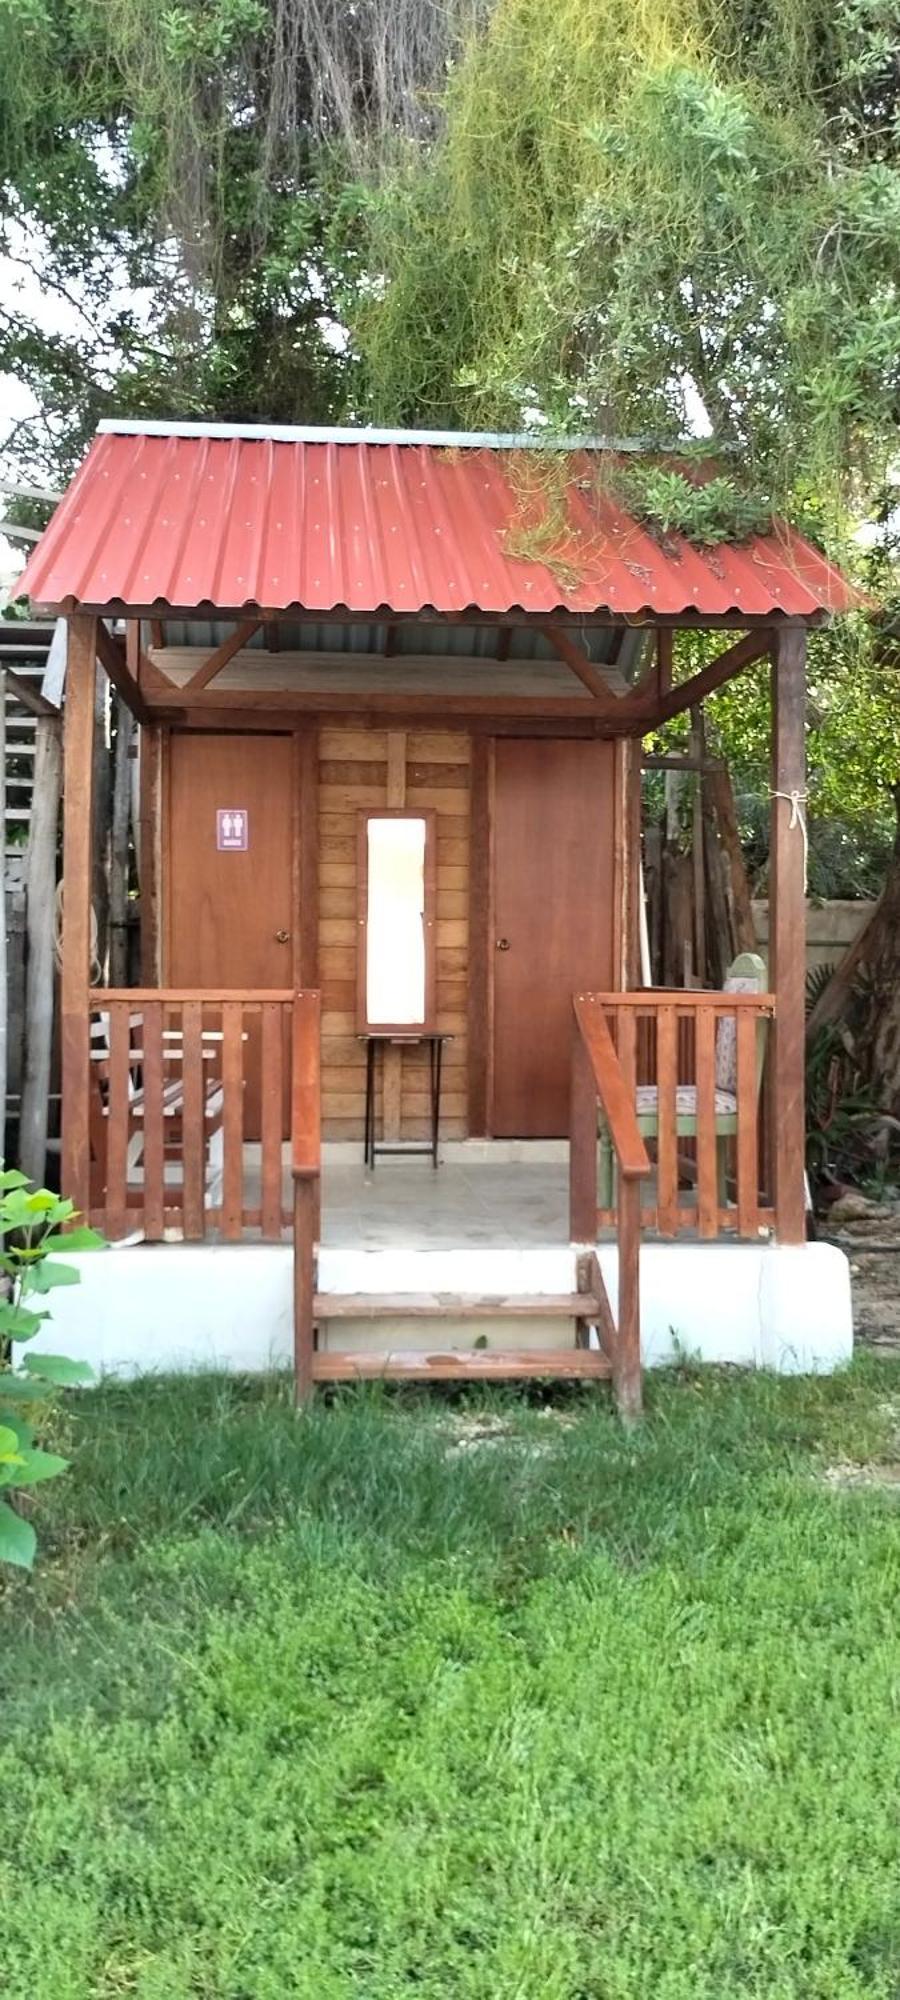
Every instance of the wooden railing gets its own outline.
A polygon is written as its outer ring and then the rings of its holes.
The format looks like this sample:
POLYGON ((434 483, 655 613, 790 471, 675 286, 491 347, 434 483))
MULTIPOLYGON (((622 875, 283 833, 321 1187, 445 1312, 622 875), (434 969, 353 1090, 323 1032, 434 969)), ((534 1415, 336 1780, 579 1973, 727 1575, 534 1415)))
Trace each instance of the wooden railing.
POLYGON ((570 1119, 570 1235, 574 1244, 594 1245, 598 1228, 597 1167, 598 1101, 608 1131, 618 1171, 618 1311, 614 1317, 596 1252, 586 1276, 601 1305, 599 1339, 610 1363, 618 1409, 627 1420, 638 1417, 641 1407, 640 1290, 641 1183, 652 1169, 637 1121, 633 1086, 620 1065, 600 995, 575 996, 570 1119))
POLYGON ((137 1232, 150 1242, 178 1234, 188 1241, 236 1241, 248 1234, 278 1242, 293 1220, 282 1151, 297 1104, 291 1086, 299 1049, 312 1038, 318 1062, 318 996, 287 991, 220 992, 174 989, 94 989, 90 996, 91 1034, 90 1124, 92 1217, 113 1242, 137 1232))
MULTIPOLYGON (((619 1299, 617 1324, 607 1308, 600 1338, 608 1350, 621 1407, 632 1414, 640 1406, 639 1249, 642 1228, 666 1238, 692 1233, 706 1240, 724 1233, 755 1240, 776 1226, 776 1214, 764 1191, 769 1185, 761 1089, 767 1028, 776 1008, 772 994, 649 990, 622 994, 575 995, 570 1136, 570 1232, 573 1243, 595 1244, 600 1229, 614 1227, 618 1235, 619 1299)), ((605 1301, 599 1265, 591 1283, 605 1301)))

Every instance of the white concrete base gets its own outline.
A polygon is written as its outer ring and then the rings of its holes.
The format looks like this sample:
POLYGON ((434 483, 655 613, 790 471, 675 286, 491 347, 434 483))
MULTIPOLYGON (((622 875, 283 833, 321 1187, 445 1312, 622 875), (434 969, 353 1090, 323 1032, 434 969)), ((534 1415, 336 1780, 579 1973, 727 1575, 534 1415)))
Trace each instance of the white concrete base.
MULTIPOLYGON (((71 1258, 82 1272, 81 1285, 51 1293, 52 1322, 36 1345, 88 1361, 96 1371, 124 1375, 197 1369, 255 1371, 289 1366, 292 1346, 292 1252, 289 1245, 192 1246, 183 1244, 118 1248, 71 1258)), ((651 1243, 641 1250, 642 1342, 645 1365, 661 1365, 684 1353, 703 1361, 769 1368, 785 1373, 829 1372, 848 1361, 853 1350, 849 1264, 844 1254, 826 1243, 803 1246, 651 1243)), ((511 1294, 561 1293, 574 1289, 575 1253, 571 1248, 481 1249, 429 1251, 322 1249, 320 1271, 321 1289, 336 1292, 511 1294)), ((453 1322, 451 1313, 441 1322, 342 1322, 327 1331, 334 1348, 421 1348, 424 1342, 442 1350, 469 1348, 485 1333, 492 1347, 572 1345, 567 1321, 453 1322)), ((615 1310, 617 1256, 613 1245, 600 1249, 601 1263, 615 1310)))

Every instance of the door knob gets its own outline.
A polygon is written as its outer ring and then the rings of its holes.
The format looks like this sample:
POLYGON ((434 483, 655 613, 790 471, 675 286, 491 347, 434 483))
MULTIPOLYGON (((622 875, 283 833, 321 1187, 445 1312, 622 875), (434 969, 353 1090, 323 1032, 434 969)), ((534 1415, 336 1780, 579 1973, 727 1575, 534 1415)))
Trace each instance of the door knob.
POLYGON ((290 932, 286 929, 280 928, 275 931, 274 936, 275 941, 281 944, 287 944, 290 940, 290 932))
POLYGON ((510 943, 509 939, 505 937, 501 937, 496 940, 496 949, 499 951, 508 951, 510 948, 510 943))

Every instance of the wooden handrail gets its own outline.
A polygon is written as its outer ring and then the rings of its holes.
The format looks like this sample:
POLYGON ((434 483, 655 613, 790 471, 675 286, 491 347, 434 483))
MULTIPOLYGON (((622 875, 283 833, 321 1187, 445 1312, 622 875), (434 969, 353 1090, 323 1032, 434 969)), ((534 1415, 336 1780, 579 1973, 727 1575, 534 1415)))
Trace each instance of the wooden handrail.
POLYGON ((608 1028, 602 996, 582 994, 574 998, 575 1017, 590 1064, 597 1096, 600 1100, 617 1160, 620 1175, 627 1180, 639 1180, 651 1174, 651 1163, 637 1121, 633 1092, 629 1089, 608 1028))
POLYGON ((268 1003, 290 1003, 294 998, 293 989, 221 989, 140 987, 130 988, 109 988, 91 987, 88 992, 88 1003, 91 1008, 101 1008, 107 1003, 128 1003, 133 1005, 153 1001, 171 1005, 181 1005, 195 1001, 212 1006, 224 1003, 242 1002, 251 1006, 268 1003))
POLYGON ((636 1010, 649 1013, 656 1005, 667 1004, 686 1015, 712 1009, 720 1013, 748 1011, 774 1016, 777 996, 768 992, 759 992, 653 987, 622 992, 598 993, 577 997, 589 999, 605 1010, 636 1010))

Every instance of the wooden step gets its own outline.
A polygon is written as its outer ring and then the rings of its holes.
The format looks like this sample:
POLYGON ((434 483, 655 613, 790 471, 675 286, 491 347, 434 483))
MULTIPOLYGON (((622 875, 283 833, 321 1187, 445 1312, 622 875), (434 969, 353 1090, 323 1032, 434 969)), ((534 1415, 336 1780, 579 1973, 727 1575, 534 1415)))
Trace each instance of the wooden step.
POLYGON ((348 1319, 382 1320, 415 1318, 460 1320, 542 1318, 574 1318, 596 1320, 600 1313, 600 1304, 595 1295, 575 1292, 563 1294, 482 1295, 447 1293, 414 1294, 318 1293, 314 1301, 314 1319, 318 1321, 348 1319))
POLYGON ((493 1352, 483 1349, 461 1352, 398 1351, 362 1354, 315 1351, 312 1360, 313 1382, 321 1383, 366 1380, 439 1381, 535 1379, 609 1379, 611 1371, 606 1355, 594 1349, 572 1349, 493 1352))

